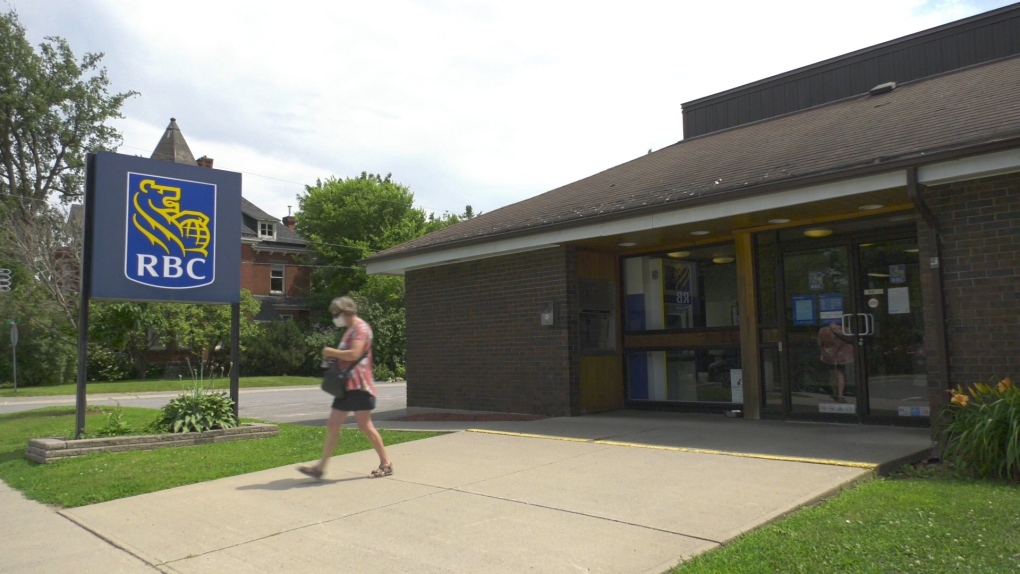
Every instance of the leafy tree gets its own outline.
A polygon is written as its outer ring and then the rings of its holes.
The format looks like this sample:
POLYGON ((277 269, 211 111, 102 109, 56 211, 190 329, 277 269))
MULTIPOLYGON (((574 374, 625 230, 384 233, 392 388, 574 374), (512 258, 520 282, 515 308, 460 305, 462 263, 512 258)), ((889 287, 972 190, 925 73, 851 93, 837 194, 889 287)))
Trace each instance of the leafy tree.
MULTIPOLYGON (((389 174, 385 177, 364 172, 355 178, 319 180, 298 196, 297 231, 308 240, 315 251, 315 263, 322 266, 312 273, 312 302, 315 308, 325 310, 330 299, 338 295, 350 293, 359 301, 360 314, 373 326, 375 363, 394 374, 403 372, 405 340, 403 297, 403 279, 391 277, 368 277, 357 262, 374 252, 394 246, 475 216, 469 205, 461 216, 447 213, 437 216, 414 206, 414 196, 407 187, 392 180, 389 174)), ((321 313, 322 321, 328 321, 328 315, 321 313)))
POLYGON ((11 11, 0 16, 0 160, 0 206, 28 221, 44 209, 49 199, 56 193, 65 203, 83 194, 85 156, 88 152, 111 149, 121 135, 105 122, 120 117, 120 109, 126 99, 137 94, 132 91, 110 95, 106 69, 99 66, 103 53, 87 53, 78 61, 65 39, 50 36, 35 51, 29 42, 15 12, 11 11))

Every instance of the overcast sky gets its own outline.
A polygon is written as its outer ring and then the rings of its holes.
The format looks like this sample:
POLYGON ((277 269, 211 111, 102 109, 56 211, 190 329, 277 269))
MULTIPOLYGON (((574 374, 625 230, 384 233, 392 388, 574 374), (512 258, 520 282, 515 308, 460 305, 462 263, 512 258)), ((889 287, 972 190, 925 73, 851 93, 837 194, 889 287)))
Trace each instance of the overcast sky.
POLYGON ((0 8, 15 8, 34 45, 47 36, 64 36, 76 54, 101 51, 114 91, 139 91, 123 108, 121 153, 149 156, 173 116, 195 156, 214 157, 216 167, 243 173, 244 196, 278 218, 297 208, 296 195, 320 178, 357 176, 363 171, 388 174, 411 189, 419 206, 434 212, 488 211, 558 187, 682 140, 682 103, 812 63, 1009 4, 997 0, 710 1, 431 1, 278 1, 0 0, 0 8))

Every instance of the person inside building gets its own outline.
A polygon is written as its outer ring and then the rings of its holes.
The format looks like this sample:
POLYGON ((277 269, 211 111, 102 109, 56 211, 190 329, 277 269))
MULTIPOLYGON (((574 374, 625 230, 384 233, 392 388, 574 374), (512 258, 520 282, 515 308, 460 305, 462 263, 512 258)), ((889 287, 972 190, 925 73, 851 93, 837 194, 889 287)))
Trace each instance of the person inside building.
POLYGON ((818 338, 818 343, 820 350, 820 360, 831 368, 834 380, 830 374, 830 384, 834 383, 832 397, 836 402, 846 402, 845 396, 846 384, 846 365, 854 363, 853 336, 845 333, 839 323, 833 322, 819 329, 818 338))
POLYGON ((371 472, 371 477, 376 478, 391 475, 393 471, 392 463, 389 459, 381 437, 371 420, 371 411, 376 407, 376 394, 372 370, 372 328, 366 321, 357 316, 357 305, 352 298, 346 296, 333 299, 329 308, 335 326, 347 328, 337 349, 326 347, 322 349, 323 360, 337 360, 343 368, 356 361, 357 365, 353 368, 343 397, 334 399, 327 423, 327 433, 324 443, 322 457, 315 465, 298 467, 299 472, 316 479, 321 479, 338 442, 342 424, 350 412, 354 413, 359 428, 372 445, 379 457, 380 466, 371 472))

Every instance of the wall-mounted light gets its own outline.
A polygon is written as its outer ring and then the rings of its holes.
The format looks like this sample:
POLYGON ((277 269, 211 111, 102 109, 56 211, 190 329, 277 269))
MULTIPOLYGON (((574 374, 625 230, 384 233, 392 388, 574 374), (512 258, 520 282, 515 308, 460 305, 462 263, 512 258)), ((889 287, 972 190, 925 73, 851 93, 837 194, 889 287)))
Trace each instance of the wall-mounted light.
POLYGON ((792 220, 785 218, 776 218, 768 220, 768 223, 775 224, 783 224, 788 223, 792 220))
POLYGON ((717 264, 726 264, 734 262, 736 260, 730 256, 716 256, 711 260, 717 264))
POLYGON ((885 206, 882 204, 868 204, 864 205, 858 207, 858 209, 864 211, 881 209, 885 206))
POLYGON ((690 251, 677 251, 675 252, 671 252, 667 253, 667 256, 674 259, 680 259, 685 258, 690 256, 690 251))
POLYGON ((711 232, 704 230, 696 230, 698 231, 694 231, 690 232, 691 235, 700 236, 707 235, 711 232))
POLYGON ((637 245, 637 243, 635 242, 628 241, 626 242, 622 242, 618 244, 621 247, 633 247, 637 245))
POLYGON ((832 234, 832 230, 828 229, 820 228, 816 228, 812 229, 804 230, 803 234, 808 237, 815 238, 819 238, 826 237, 832 234))

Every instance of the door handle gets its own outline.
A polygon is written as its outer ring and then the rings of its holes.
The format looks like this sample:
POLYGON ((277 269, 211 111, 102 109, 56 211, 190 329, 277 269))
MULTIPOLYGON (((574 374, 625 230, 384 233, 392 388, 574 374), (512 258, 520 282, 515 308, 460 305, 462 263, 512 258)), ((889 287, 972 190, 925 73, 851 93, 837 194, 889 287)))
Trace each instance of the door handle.
POLYGON ((863 321, 864 329, 860 336, 874 336, 874 318, 872 314, 864 313, 859 313, 856 315, 863 317, 863 321))
POLYGON ((851 327, 853 323, 854 314, 844 314, 841 318, 841 330, 844 335, 855 335, 851 327))

